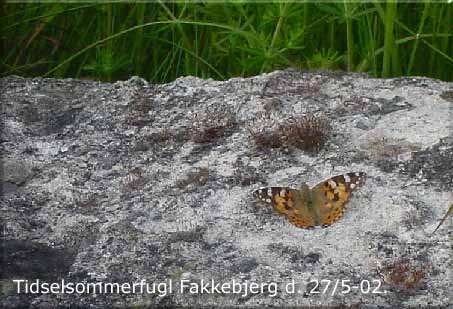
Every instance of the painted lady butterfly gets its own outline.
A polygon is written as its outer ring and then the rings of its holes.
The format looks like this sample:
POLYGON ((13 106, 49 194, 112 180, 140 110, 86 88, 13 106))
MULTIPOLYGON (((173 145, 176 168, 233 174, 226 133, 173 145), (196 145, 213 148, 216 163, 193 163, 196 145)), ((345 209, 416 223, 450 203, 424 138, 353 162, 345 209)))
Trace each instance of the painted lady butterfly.
POLYGON ((308 185, 304 183, 299 190, 283 187, 277 187, 261 188, 253 193, 259 200, 273 205, 276 210, 287 217, 291 223, 301 228, 311 228, 318 225, 324 226, 328 226, 337 220, 342 216, 345 209, 345 205, 351 197, 352 191, 365 182, 366 174, 362 172, 348 173, 332 177, 318 184, 310 189, 308 185))

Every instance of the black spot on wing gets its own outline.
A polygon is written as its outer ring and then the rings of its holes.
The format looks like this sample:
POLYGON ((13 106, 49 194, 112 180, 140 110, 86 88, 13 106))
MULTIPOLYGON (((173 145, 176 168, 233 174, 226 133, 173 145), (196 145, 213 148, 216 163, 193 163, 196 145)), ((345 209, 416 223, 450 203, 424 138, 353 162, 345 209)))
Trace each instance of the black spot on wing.
POLYGON ((333 201, 336 202, 340 199, 339 197, 339 193, 334 193, 334 196, 333 201))

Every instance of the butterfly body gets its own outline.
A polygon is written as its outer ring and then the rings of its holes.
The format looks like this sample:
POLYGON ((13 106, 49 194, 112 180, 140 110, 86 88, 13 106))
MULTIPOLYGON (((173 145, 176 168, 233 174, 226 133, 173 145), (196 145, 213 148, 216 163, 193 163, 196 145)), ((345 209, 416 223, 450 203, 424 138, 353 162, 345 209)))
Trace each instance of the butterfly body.
POLYGON ((325 226, 330 225, 341 217, 345 209, 344 207, 350 198, 352 191, 365 182, 365 173, 360 172, 358 173, 348 173, 330 178, 318 184, 310 189, 307 184, 302 184, 299 189, 295 189, 284 187, 272 187, 260 189, 254 192, 258 199, 272 205, 278 212, 287 217, 290 222, 301 228, 310 228, 318 225, 325 226))

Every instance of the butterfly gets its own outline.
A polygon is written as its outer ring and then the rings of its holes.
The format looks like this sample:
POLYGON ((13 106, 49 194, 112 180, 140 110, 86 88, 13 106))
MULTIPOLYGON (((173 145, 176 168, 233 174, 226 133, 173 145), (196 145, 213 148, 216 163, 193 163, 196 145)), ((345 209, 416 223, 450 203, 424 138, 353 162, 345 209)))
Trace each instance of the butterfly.
POLYGON ((347 173, 335 176, 323 181, 311 188, 307 184, 303 183, 299 189, 294 189, 286 187, 276 187, 260 188, 253 193, 258 199, 272 205, 279 213, 287 217, 289 221, 298 227, 307 229, 320 225, 324 227, 329 226, 343 215, 345 209, 345 205, 349 200, 353 191, 364 183, 367 175, 361 171, 356 173, 347 173))

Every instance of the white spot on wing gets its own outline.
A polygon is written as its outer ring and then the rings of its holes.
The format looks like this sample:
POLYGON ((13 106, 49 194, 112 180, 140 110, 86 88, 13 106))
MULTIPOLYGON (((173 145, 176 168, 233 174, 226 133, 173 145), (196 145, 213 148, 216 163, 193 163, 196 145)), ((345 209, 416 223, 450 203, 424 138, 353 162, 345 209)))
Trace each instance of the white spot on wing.
POLYGON ((352 183, 350 185, 351 189, 354 189, 356 186, 356 184, 352 183))
POLYGON ((286 190, 285 189, 281 189, 280 194, 281 197, 284 197, 286 194, 286 190))
POLYGON ((351 181, 350 177, 346 174, 343 175, 343 176, 345 180, 346 183, 352 182, 351 181))
POLYGON ((336 182, 332 180, 329 180, 328 183, 329 184, 331 188, 336 188, 337 186, 336 182))

